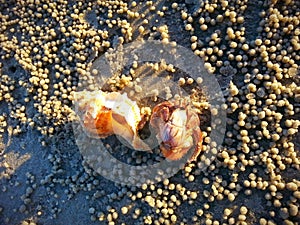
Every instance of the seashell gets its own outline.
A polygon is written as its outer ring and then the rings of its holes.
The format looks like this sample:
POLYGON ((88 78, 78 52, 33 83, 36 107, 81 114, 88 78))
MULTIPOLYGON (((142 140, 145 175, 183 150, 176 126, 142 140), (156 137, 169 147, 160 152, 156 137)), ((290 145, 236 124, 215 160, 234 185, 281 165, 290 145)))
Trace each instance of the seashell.
POLYGON ((114 134, 118 135, 125 139, 131 146, 137 150, 142 150, 149 151, 150 149, 138 136, 137 132, 139 124, 142 119, 140 114, 140 110, 136 102, 129 99, 126 93, 112 92, 104 92, 100 90, 91 92, 85 91, 75 93, 75 112, 79 115, 81 124, 83 127, 87 135, 94 138, 104 138, 114 134))

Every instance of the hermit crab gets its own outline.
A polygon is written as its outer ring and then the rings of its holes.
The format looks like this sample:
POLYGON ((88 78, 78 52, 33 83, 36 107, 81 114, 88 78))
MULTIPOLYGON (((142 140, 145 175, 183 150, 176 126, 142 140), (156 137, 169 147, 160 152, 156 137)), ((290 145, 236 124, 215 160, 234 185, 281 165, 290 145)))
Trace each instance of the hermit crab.
POLYGON ((151 125, 157 133, 156 137, 160 144, 160 148, 162 153, 167 159, 172 160, 178 160, 182 158, 189 150, 193 149, 193 153, 189 160, 189 161, 193 161, 197 158, 201 151, 203 138, 202 133, 200 129, 200 121, 198 116, 195 110, 185 101, 178 102, 174 101, 164 101, 154 107, 150 120, 151 125))
MULTIPOLYGON (((76 92, 75 99, 77 103, 76 110, 80 118, 82 126, 88 135, 95 138, 104 138, 114 134, 118 135, 125 139, 134 149, 138 150, 151 151, 150 147, 138 137, 138 132, 145 124, 145 119, 141 116, 140 109, 136 102, 128 98, 126 93, 112 92, 107 93, 99 90, 91 92, 76 92)), ((154 132, 162 153, 168 160, 179 160, 191 150, 194 152, 188 161, 194 161, 201 152, 203 136, 200 127, 200 121, 197 112, 185 101, 173 101, 165 101, 154 106, 150 119, 150 126, 154 132)))
POLYGON ((86 133, 90 136, 96 138, 104 138, 114 134, 118 135, 125 139, 134 148, 140 150, 151 150, 138 136, 137 132, 142 120, 139 108, 135 101, 128 98, 126 93, 112 92, 107 93, 100 90, 90 92, 84 91, 75 93, 76 107, 76 111, 80 118, 81 123, 86 133))

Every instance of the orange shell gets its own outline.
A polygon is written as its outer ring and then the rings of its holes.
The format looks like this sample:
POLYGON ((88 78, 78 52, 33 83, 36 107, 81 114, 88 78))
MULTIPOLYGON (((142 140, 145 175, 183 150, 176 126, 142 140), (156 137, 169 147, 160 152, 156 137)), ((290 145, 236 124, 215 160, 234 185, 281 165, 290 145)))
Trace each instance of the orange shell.
POLYGON ((86 114, 83 121, 85 129, 89 132, 100 137, 105 137, 113 134, 113 130, 112 123, 109 121, 112 121, 112 112, 111 110, 104 107, 102 107, 101 110, 99 110, 96 116, 96 118, 93 118, 91 114, 86 114))

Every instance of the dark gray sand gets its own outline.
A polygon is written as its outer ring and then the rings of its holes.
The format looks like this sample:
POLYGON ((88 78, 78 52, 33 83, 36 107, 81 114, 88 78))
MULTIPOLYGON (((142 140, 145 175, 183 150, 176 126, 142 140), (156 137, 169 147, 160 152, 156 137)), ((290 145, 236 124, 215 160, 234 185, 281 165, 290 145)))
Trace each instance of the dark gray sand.
MULTIPOLYGON (((14 0, 1 0, 0 5, 0 225, 35 224, 47 225, 120 224, 262 224, 287 224, 300 224, 299 200, 300 196, 300 134, 298 130, 300 123, 300 10, 300 0, 268 0, 154 1, 114 1, 14 0), (160 182, 139 187, 115 183, 86 163, 77 144, 72 125, 80 124, 73 115, 74 91, 87 84, 84 80, 90 64, 98 57, 113 48, 138 41, 156 40, 165 43, 175 43, 188 49, 205 62, 206 76, 214 76, 219 82, 226 103, 218 107, 225 112, 226 129, 224 140, 213 161, 200 154, 197 161, 187 164, 173 176, 160 182)), ((102 140, 106 147, 111 149, 111 154, 120 160, 134 164, 149 163, 160 157, 153 154, 126 149, 116 137, 112 136, 102 140)), ((172 77, 188 94, 201 92, 191 77, 181 71, 169 69, 166 76, 172 77)), ((211 141, 209 137, 211 130, 208 111, 200 108, 201 129, 208 137, 204 139, 203 150, 207 149, 211 141)), ((129 65, 122 73, 134 79, 146 70, 141 65, 129 65)), ((121 90, 123 84, 117 80, 110 85, 111 90, 121 90)), ((132 82, 136 92, 143 92, 139 84, 132 82)), ((118 61, 114 61, 113 70, 118 71, 118 61)), ((200 105, 206 101, 198 96, 197 100, 200 105)), ((122 52, 117 49, 116 57, 122 52)))

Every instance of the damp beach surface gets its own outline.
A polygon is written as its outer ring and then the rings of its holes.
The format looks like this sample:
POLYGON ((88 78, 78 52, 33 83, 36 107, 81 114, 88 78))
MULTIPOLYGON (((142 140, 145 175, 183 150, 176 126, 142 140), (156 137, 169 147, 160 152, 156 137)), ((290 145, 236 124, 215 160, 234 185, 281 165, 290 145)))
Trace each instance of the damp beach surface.
MULTIPOLYGON (((299 206, 300 202, 300 40, 300 0, 266 0, 160 1, 116 1, 17 0, 0 2, 0 225, 101 224, 176 224, 185 225, 196 224, 219 225, 223 224, 298 225, 300 220, 299 206), (125 92, 140 108, 142 116, 149 120, 153 106, 165 100, 189 96, 198 115, 203 136, 203 152, 195 161, 185 164, 175 171, 171 168, 164 168, 158 181, 152 184, 140 179, 138 186, 114 182, 110 177, 122 177, 125 170, 117 162, 135 166, 152 165, 163 159, 157 146, 151 153, 132 150, 114 135, 101 140, 79 139, 88 146, 100 146, 113 160, 100 156, 85 158, 74 127, 81 127, 74 111, 74 92, 86 88, 92 91, 100 88, 108 92, 125 92), (147 62, 135 59, 124 65, 124 47, 133 43, 154 41, 171 46, 183 46, 203 63, 203 74, 192 76, 164 59, 157 59, 147 62), (205 93, 213 87, 206 87, 206 76, 214 77, 224 100, 221 104, 213 108, 205 93), (93 63, 102 56, 106 57, 112 76, 99 86, 98 73, 105 73, 104 67, 93 68, 93 63), (221 143, 216 146, 211 135, 224 119, 226 126, 219 132, 224 133, 221 143), (90 164, 94 160, 106 169, 100 171, 90 164), (208 151, 213 152, 214 158, 208 157, 208 151), (167 178, 163 174, 173 174, 167 178), (144 93, 151 93, 150 97, 144 93)), ((151 128, 145 127, 139 134, 141 138, 148 138, 151 128)), ((140 177, 136 170, 128 171, 131 181, 140 177)), ((148 49, 145 54, 150 58, 155 50, 148 49)), ((193 63, 183 60, 185 66, 193 68, 193 63)))

